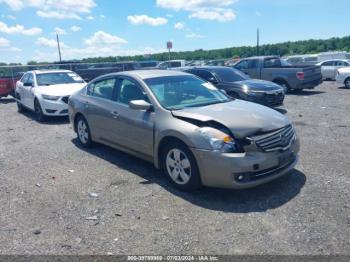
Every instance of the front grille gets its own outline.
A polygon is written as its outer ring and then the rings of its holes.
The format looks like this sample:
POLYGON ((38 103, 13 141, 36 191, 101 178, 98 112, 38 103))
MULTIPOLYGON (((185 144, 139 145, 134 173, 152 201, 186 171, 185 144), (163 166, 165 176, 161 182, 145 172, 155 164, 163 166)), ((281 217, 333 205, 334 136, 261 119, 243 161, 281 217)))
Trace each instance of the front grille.
POLYGON ((293 128, 292 125, 289 125, 285 127, 272 132, 266 133, 261 135, 255 136, 249 138, 257 147, 266 152, 280 150, 284 150, 290 147, 291 143, 295 140, 296 136, 293 128))
POLYGON ((68 101, 70 96, 65 96, 64 98, 63 96, 61 100, 65 103, 68 104, 68 101))
POLYGON ((284 96, 284 94, 282 93, 279 93, 275 94, 265 94, 265 98, 266 104, 270 106, 279 105, 283 104, 284 96))

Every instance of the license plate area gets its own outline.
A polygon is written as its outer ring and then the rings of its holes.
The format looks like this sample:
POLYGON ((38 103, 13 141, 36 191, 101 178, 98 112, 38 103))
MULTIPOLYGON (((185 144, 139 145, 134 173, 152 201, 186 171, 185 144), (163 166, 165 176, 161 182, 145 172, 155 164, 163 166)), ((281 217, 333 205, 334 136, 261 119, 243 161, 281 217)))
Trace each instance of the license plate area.
POLYGON ((282 166, 292 162, 295 158, 295 156, 294 152, 290 151, 289 151, 282 153, 279 157, 279 165, 282 166))

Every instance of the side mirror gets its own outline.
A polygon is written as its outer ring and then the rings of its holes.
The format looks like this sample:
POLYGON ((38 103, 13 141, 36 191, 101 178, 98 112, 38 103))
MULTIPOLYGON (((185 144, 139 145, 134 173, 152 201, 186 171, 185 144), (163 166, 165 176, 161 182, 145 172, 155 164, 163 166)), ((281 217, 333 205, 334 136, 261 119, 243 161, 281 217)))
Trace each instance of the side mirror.
POLYGON ((27 83, 23 83, 23 86, 32 87, 33 87, 33 83, 25 82, 27 83))
POLYGON ((148 111, 152 109, 152 105, 144 100, 133 100, 129 102, 129 106, 131 109, 138 110, 144 110, 148 111))

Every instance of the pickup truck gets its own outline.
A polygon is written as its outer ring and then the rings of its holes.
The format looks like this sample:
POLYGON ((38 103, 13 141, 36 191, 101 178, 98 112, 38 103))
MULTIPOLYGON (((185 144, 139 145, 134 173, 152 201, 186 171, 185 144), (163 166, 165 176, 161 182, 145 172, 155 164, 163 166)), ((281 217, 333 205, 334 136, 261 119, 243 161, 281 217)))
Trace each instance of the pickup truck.
POLYGON ((264 80, 271 81, 280 85, 288 92, 295 91, 293 90, 311 89, 323 82, 322 81, 321 67, 312 65, 293 65, 293 66, 289 64, 278 56, 260 56, 247 58, 242 59, 235 63, 233 67, 243 72, 251 77, 251 78, 264 80))

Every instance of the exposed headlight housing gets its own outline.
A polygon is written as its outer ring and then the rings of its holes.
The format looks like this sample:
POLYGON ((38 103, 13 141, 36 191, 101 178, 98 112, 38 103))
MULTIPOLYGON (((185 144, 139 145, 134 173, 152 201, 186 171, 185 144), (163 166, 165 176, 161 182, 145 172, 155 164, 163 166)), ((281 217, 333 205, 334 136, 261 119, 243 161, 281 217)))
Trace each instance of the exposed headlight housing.
POLYGON ((56 101, 61 97, 59 96, 46 95, 42 95, 42 98, 46 100, 55 101, 56 101))
POLYGON ((238 147, 236 142, 232 137, 225 133, 217 129, 209 127, 200 127, 202 128, 197 128, 196 131, 204 138, 208 141, 211 146, 213 151, 215 151, 225 153, 233 153, 238 151, 238 147))

